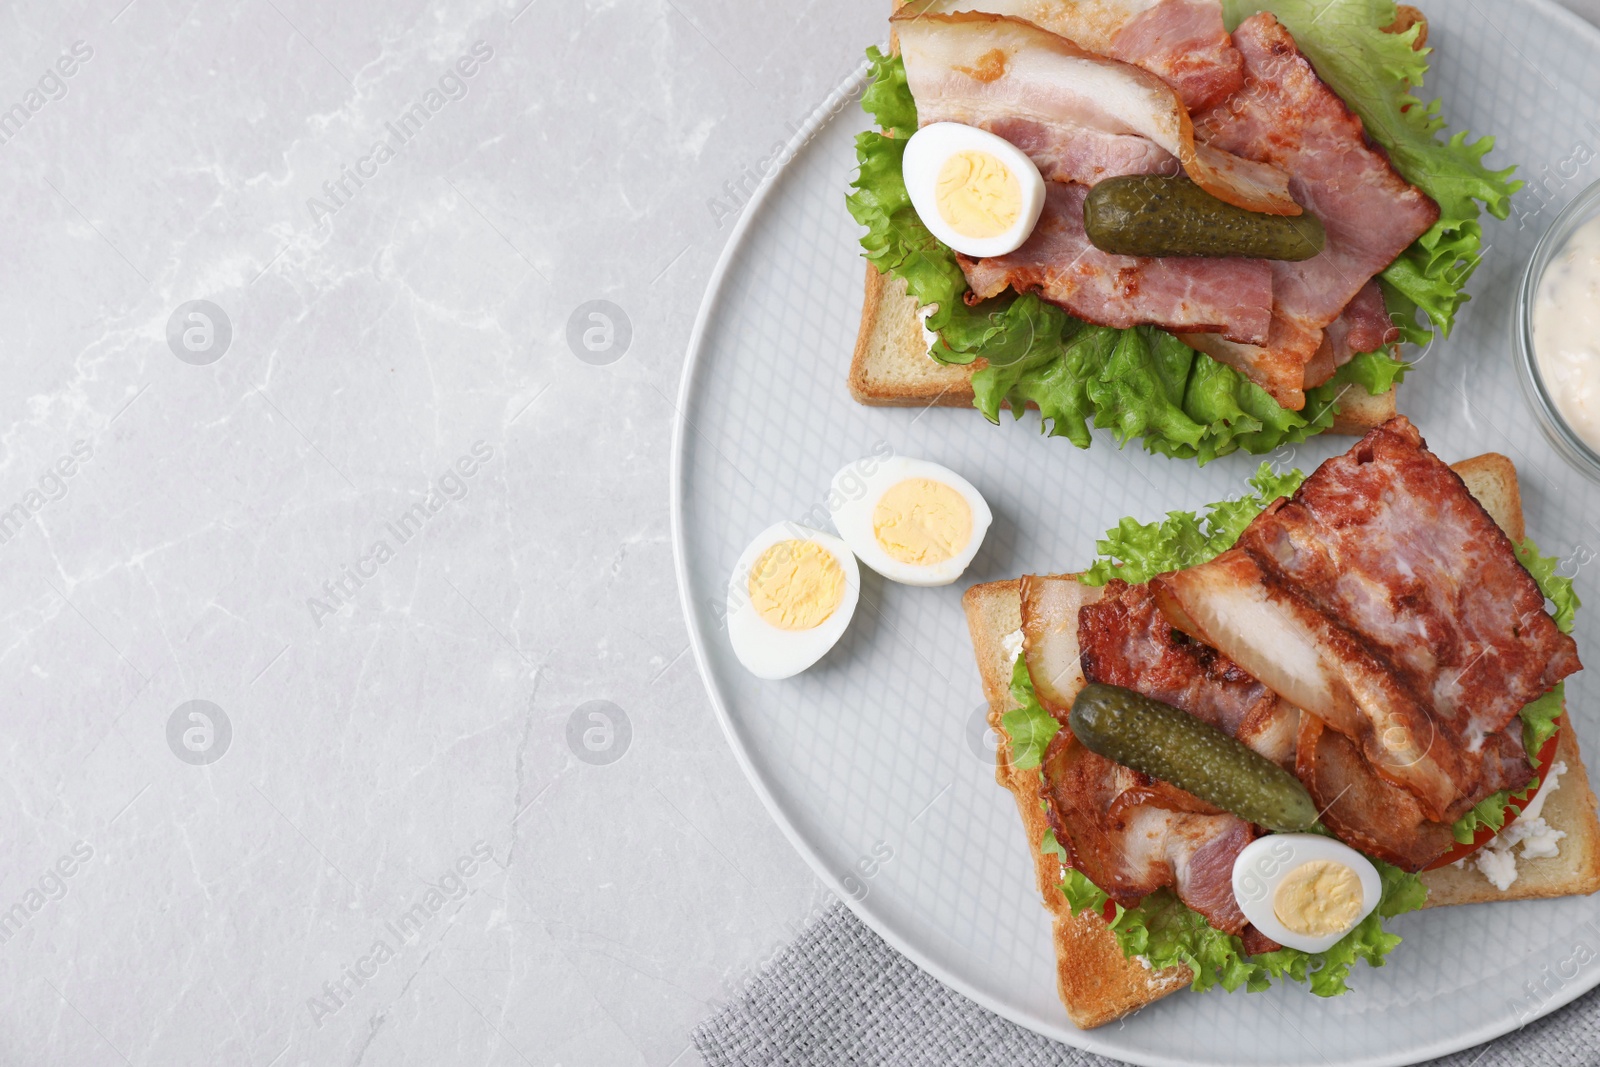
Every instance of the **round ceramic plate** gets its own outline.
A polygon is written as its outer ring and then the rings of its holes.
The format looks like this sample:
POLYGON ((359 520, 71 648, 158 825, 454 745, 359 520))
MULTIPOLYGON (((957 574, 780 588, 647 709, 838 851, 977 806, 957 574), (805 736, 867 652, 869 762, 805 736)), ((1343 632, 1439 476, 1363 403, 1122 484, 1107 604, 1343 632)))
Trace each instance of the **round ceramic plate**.
MULTIPOLYGON (((1075 1030, 1057 999, 1049 925, 1012 798, 994 782, 993 746, 959 598, 971 583, 1076 568, 1093 558, 1095 537, 1126 514, 1147 520, 1223 498, 1241 487, 1260 459, 1238 455, 1204 466, 1152 456, 1098 432, 1091 450, 1041 436, 1036 415, 993 427, 973 410, 863 408, 847 394, 846 373, 861 312, 863 265, 844 198, 854 170, 853 135, 868 124, 856 104, 860 78, 828 101, 740 222, 703 306, 683 376, 672 490, 676 564, 696 657, 733 748, 773 816, 818 873, 881 935, 938 979, 1014 1021, 1069 1044, 1141 1064, 1305 1064, 1312 1049, 1333 1064, 1406 1064, 1491 1039, 1570 1000, 1600 981, 1600 908, 1590 899, 1503 903, 1412 913, 1390 925, 1406 939, 1382 969, 1354 968, 1351 994, 1325 1001, 1294 985, 1259 994, 1179 993, 1098 1031, 1075 1030), (839 645, 808 673, 783 682, 760 682, 739 667, 720 622, 729 572, 748 540, 779 519, 817 524, 831 476, 847 463, 882 449, 941 462, 968 477, 992 504, 996 522, 968 574, 954 586, 932 589, 893 585, 866 571, 856 618, 839 645)), ((1444 99, 1451 128, 1498 135, 1492 164, 1518 163, 1533 187, 1519 194, 1510 221, 1485 220, 1487 252, 1453 336, 1428 350, 1400 392, 1400 406, 1447 461, 1499 450, 1518 464, 1530 531, 1545 550, 1584 563, 1600 543, 1600 498, 1545 445, 1514 380, 1509 323, 1515 282, 1536 238, 1566 201, 1600 173, 1600 67, 1600 33, 1544 0, 1429 3, 1434 66, 1427 91, 1444 99)), ((1587 751, 1600 752, 1589 704, 1597 687, 1581 674, 1568 687, 1572 718, 1587 751)), ((1327 435, 1273 459, 1308 470, 1352 441, 1327 435)), ((1580 614, 1580 648, 1600 663, 1600 620, 1580 614)))

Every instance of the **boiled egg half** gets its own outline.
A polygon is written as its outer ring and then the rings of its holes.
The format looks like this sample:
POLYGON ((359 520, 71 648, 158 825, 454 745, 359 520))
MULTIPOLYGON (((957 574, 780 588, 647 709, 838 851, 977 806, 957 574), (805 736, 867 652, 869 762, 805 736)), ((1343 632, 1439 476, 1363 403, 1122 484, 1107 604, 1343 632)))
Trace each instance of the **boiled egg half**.
POLYGON ((1327 836, 1303 833, 1286 833, 1261 836, 1243 849, 1235 860, 1232 877, 1233 892, 1245 917, 1262 933, 1285 946, 1313 953, 1326 951, 1375 909, 1381 894, 1381 879, 1374 865, 1363 854, 1327 836))
POLYGON ((728 633, 736 657, 757 677, 774 680, 788 678, 810 667, 838 641, 852 618, 859 599, 860 573, 856 558, 841 539, 795 523, 782 522, 765 529, 744 550, 734 568, 727 593, 728 633))
POLYGON ((1036 226, 1044 203, 1045 185, 1037 166, 1025 153, 999 136, 968 125, 938 121, 920 129, 908 140, 903 157, 903 176, 912 204, 923 223, 940 241, 959 252, 978 258, 1007 254, 1022 245, 1036 226))
POLYGON ((833 477, 831 499, 840 501, 833 516, 841 536, 863 563, 887 579, 909 585, 936 586, 952 583, 964 572, 978 550, 992 521, 991 511, 975 486, 953 471, 936 463, 894 455, 869 468, 865 460, 848 466, 833 477))

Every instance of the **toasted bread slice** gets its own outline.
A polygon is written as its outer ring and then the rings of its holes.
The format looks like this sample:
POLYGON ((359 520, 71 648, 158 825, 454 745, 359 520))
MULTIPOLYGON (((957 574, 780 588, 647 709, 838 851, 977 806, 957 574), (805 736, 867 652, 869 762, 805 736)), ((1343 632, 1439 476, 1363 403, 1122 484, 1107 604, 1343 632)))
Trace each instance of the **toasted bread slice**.
POLYGON ((1346 435, 1361 436, 1371 429, 1386 422, 1397 414, 1396 399, 1397 387, 1393 386, 1384 393, 1374 396, 1361 387, 1352 384, 1346 386, 1339 397, 1333 423, 1328 432, 1346 435))
MULTIPOLYGON (((1099 916, 1088 912, 1074 918, 1058 886, 1061 872, 1056 857, 1041 854, 1038 847, 1047 825, 1039 804, 1040 772, 1011 767, 1009 739, 997 747, 996 781, 1013 792, 1036 865, 1037 885, 1053 921, 1059 994, 1073 1023, 1083 1029, 1102 1025, 1188 985, 1193 977, 1185 966, 1152 971, 1137 960, 1125 958, 1113 934, 1099 916)), ((1543 810, 1548 824, 1566 833, 1556 858, 1518 859, 1519 878, 1505 891, 1498 890, 1475 867, 1446 867, 1421 875, 1429 891, 1428 907, 1500 900, 1518 900, 1591 893, 1600 888, 1600 820, 1573 730, 1564 730, 1556 755, 1569 768, 1543 810)), ((1002 640, 1021 626, 1020 581, 1012 580, 975 585, 966 592, 963 603, 987 700, 991 727, 1005 738, 1001 716, 1015 707, 1009 692, 1012 662, 1002 640)), ((1526 535, 1515 469, 1505 456, 1489 453, 1453 466, 1473 493, 1514 541, 1526 535)))
POLYGON ((1452 465, 1452 469, 1461 477, 1471 493, 1513 542, 1520 542, 1527 537, 1517 473, 1514 465, 1508 457, 1498 453, 1486 453, 1452 465))
POLYGON ((919 305, 907 292, 904 280, 882 274, 868 263, 862 319, 848 381, 851 394, 858 402, 873 406, 926 407, 972 407, 974 397, 970 376, 986 362, 980 360, 969 366, 945 365, 929 357, 918 316, 919 305))
MULTIPOLYGON (((1009 739, 997 747, 996 780, 1013 793, 1036 864, 1037 887, 1052 918, 1059 994, 1073 1024, 1086 1030, 1105 1024, 1190 984, 1193 976, 1186 966, 1156 971, 1125 955, 1101 916, 1087 912, 1075 917, 1058 887, 1062 876, 1055 857, 1043 855, 1038 849, 1048 825, 1039 804, 1041 779, 1039 769, 1021 770, 1011 765, 1009 739)), ((1013 580, 974 586, 962 597, 990 712, 988 718, 993 729, 1004 737, 1000 716, 1016 707, 1010 696, 1011 659, 1001 640, 1021 627, 1020 581, 1013 580)))
MULTIPOLYGON (((971 375, 988 364, 980 359, 967 366, 944 365, 930 357, 918 317, 919 305, 907 292, 903 279, 883 275, 868 263, 862 317, 848 379, 850 394, 863 405, 891 407, 972 407, 974 398, 971 375)), ((1395 389, 1374 397, 1359 387, 1351 387, 1341 395, 1331 432, 1359 436, 1396 414, 1395 389)))

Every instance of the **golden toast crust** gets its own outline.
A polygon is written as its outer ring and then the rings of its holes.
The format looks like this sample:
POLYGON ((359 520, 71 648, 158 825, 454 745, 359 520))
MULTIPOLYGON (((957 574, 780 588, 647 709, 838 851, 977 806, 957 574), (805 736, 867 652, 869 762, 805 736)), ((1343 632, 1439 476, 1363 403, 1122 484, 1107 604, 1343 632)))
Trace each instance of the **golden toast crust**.
MULTIPOLYGON (((1037 889, 1052 919, 1059 994, 1073 1024, 1086 1030, 1107 1023, 1190 984, 1193 975, 1185 966, 1156 972, 1126 956, 1101 916, 1086 912, 1074 918, 1059 885, 1059 864, 1037 848, 1048 826, 1039 804, 1041 775, 1037 769, 1020 770, 1010 763, 1008 738, 997 747, 996 781, 1013 793, 1036 866, 1037 889)), ((988 723, 1004 739, 1001 716, 1016 706, 1009 694, 1010 661, 1001 639, 1021 627, 1020 581, 1014 580, 972 586, 962 598, 989 706, 988 723)))

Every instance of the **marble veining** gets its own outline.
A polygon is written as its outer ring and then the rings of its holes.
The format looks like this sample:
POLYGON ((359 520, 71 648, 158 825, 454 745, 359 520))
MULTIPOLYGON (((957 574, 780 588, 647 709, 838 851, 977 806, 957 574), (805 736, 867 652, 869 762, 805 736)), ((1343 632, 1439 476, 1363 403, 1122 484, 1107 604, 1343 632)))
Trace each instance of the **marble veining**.
POLYGON ((8 240, 0 275, 0 677, 7 699, 0 818, 0 1062, 95 1064, 694 1064, 687 1035, 830 899, 754 800, 713 718, 688 647, 671 566, 666 458, 682 356, 711 268, 771 155, 884 32, 879 11, 843 3, 800 3, 775 14, 725 0, 183 3, 22 1, 8 6, 0 33, 0 187, 8 240))

